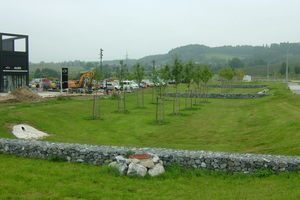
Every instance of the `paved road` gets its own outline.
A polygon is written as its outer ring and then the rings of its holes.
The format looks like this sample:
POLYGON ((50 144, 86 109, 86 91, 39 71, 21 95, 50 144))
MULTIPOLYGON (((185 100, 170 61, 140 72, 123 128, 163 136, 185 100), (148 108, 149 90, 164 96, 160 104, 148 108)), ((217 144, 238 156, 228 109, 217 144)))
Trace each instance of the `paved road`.
POLYGON ((300 94, 300 85, 297 83, 290 82, 289 81, 288 86, 292 92, 296 94, 300 94))

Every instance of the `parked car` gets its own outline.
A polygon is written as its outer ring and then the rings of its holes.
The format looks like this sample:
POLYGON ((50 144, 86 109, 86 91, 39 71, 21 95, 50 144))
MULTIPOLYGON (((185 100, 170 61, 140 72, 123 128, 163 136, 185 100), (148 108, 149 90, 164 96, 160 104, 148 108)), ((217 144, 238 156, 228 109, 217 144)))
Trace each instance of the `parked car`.
POLYGON ((133 89, 139 88, 139 86, 135 81, 131 81, 131 85, 133 89))
POLYGON ((133 81, 127 80, 126 80, 122 82, 123 88, 122 89, 126 90, 130 90, 139 88, 138 84, 133 81))
POLYGON ((143 82, 140 83, 140 88, 147 88, 147 84, 143 82))
POLYGON ((107 81, 106 84, 106 89, 109 90, 115 90, 113 89, 117 90, 120 90, 121 88, 121 87, 117 81, 107 81))
POLYGON ((146 79, 141 81, 143 82, 142 83, 147 87, 154 87, 154 83, 150 80, 146 79))
POLYGON ((174 80, 170 80, 169 79, 168 84, 175 84, 177 82, 174 80))

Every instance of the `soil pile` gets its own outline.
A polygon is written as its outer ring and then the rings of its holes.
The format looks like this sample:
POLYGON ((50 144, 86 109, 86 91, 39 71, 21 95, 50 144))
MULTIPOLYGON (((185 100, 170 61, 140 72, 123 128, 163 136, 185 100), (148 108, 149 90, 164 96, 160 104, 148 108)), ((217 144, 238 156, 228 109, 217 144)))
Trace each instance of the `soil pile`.
POLYGON ((15 98, 16 101, 21 102, 34 102, 41 101, 42 99, 36 92, 32 91, 26 86, 21 86, 23 87, 18 88, 12 92, 11 91, 11 95, 15 98))

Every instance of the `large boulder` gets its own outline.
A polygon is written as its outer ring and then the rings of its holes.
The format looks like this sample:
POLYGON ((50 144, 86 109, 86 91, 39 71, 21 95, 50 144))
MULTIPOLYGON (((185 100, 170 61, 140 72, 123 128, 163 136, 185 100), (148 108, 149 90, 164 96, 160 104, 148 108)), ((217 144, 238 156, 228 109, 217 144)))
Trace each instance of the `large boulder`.
POLYGON ((127 164, 126 163, 114 162, 116 161, 112 162, 109 164, 110 167, 117 168, 120 173, 125 174, 128 168, 127 164))
POLYGON ((152 160, 154 163, 158 163, 160 160, 158 156, 154 155, 153 154, 152 160))
POLYGON ((141 160, 139 164, 144 166, 145 167, 149 169, 149 168, 153 168, 155 165, 153 161, 151 160, 153 159, 148 159, 144 160, 141 160))
POLYGON ((149 175, 152 176, 157 176, 165 172, 165 170, 162 164, 158 163, 159 164, 156 164, 153 168, 148 170, 149 175))
POLYGON ((127 175, 132 176, 139 176, 144 177, 147 173, 147 168, 142 165, 133 163, 130 163, 128 168, 127 175))
POLYGON ((118 169, 120 173, 125 174, 129 176, 139 176, 144 177, 148 172, 150 176, 157 176, 165 172, 163 165, 163 163, 159 158, 159 157, 153 154, 134 154, 130 156, 132 157, 126 158, 122 156, 116 156, 114 161, 109 164, 110 167, 113 167, 118 169))
POLYGON ((115 158, 118 163, 122 163, 129 164, 131 163, 131 159, 127 159, 122 156, 116 156, 115 158))

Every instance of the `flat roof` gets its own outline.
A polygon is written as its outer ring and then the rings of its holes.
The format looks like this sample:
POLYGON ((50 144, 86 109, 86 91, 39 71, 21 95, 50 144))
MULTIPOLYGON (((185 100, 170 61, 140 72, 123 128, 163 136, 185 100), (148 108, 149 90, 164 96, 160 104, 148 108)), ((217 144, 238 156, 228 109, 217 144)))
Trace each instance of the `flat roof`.
POLYGON ((4 33, 0 32, 0 35, 10 36, 14 36, 18 38, 28 38, 28 35, 18 34, 8 33, 4 33))

